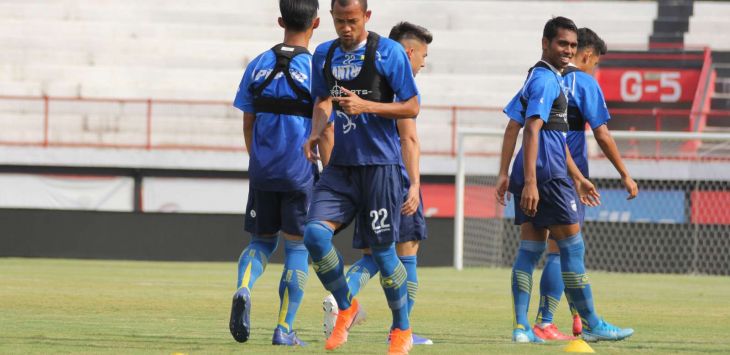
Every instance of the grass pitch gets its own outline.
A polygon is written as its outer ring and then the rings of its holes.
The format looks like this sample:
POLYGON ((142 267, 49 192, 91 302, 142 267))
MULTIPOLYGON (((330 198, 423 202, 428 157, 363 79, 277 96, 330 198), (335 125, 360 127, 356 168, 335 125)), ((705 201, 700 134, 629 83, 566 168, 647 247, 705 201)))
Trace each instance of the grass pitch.
MULTIPOLYGON (((326 294, 312 270, 296 325, 300 337, 311 344, 305 348, 272 347, 270 343, 278 312, 278 283, 282 265, 270 265, 253 290, 252 336, 246 344, 235 343, 228 331, 230 304, 235 285, 235 263, 197 263, 23 259, 0 259, 0 354, 61 353, 104 354, 151 353, 221 354, 228 353, 263 354, 304 354, 325 353, 323 346, 321 300, 326 294)), ((593 344, 597 353, 613 354, 624 353, 730 353, 730 339, 727 335, 730 322, 730 277, 593 273, 592 282, 599 312, 614 324, 636 328, 636 334, 625 342, 593 344)), ((411 354, 553 354, 562 352, 565 343, 552 343, 544 345, 515 345, 510 342, 512 321, 508 269, 473 268, 458 272, 450 268, 421 268, 420 287, 412 321, 416 332, 432 339, 436 345, 415 347, 411 354)), ((390 315, 378 282, 374 278, 358 298, 368 313, 368 321, 352 330, 348 344, 331 354, 384 354, 387 350, 385 342, 390 315)), ((555 318, 563 330, 569 330, 569 314, 564 299, 555 318)), ((531 312, 533 318, 537 296, 533 296, 531 312)), ((538 286, 539 270, 533 283, 538 286)))

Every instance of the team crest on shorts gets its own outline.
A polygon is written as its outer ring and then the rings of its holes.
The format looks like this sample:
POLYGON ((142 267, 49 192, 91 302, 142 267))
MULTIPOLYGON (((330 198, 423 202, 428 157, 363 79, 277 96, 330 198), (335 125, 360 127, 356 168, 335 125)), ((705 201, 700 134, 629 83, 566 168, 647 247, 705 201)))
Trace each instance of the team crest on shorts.
POLYGON ((571 200, 570 202, 572 210, 577 212, 577 205, 575 200, 571 200))

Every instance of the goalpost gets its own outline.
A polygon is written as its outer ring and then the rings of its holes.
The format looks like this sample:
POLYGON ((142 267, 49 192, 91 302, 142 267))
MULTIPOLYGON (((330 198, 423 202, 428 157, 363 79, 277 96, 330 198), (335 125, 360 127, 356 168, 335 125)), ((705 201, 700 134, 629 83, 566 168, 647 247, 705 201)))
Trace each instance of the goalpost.
MULTIPOLYGON (((601 194, 602 206, 586 209, 586 221, 583 228, 587 246, 586 263, 588 268, 624 272, 693 273, 730 275, 730 133, 659 132, 651 131, 611 131, 629 172, 639 185, 639 196, 628 202, 619 176, 611 164, 602 154, 590 131, 586 131, 591 179, 601 194)), ((518 245, 520 231, 513 224, 513 200, 505 207, 498 205, 494 197, 503 129, 458 129, 457 147, 456 202, 454 228, 454 268, 461 269, 465 266, 510 266, 518 245)), ((519 150, 522 140, 520 136, 514 153, 519 150)))

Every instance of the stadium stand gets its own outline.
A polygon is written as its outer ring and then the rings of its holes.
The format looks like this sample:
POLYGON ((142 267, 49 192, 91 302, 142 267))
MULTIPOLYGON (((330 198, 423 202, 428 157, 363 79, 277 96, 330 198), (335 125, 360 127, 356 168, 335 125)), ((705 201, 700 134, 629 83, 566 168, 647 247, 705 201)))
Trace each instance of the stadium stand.
MULTIPOLYGON (((281 33, 274 20, 278 15, 275 2, 226 0, 199 2, 120 0, 33 1, 5 0, 0 5, 0 95, 137 99, 211 100, 225 102, 231 100, 243 68, 255 55, 280 39, 281 33)), ((538 47, 525 44, 537 42, 545 19, 557 14, 571 17, 580 25, 589 25, 610 43, 645 48, 657 10, 653 2, 608 1, 599 3, 548 1, 544 2, 436 1, 421 0, 407 2, 373 1, 370 5, 374 13, 370 27, 384 34, 398 21, 407 20, 430 27, 436 38, 430 49, 429 64, 418 79, 424 102, 430 105, 502 106, 520 85, 526 69, 539 57, 538 47), (408 10, 414 6, 421 8, 418 12, 408 10)), ((117 144, 126 140, 121 134, 138 132, 140 122, 119 124, 119 110, 104 116, 87 117, 87 112, 64 112, 76 118, 61 117, 53 127, 59 137, 78 133, 78 141, 117 144), (90 119, 96 123, 90 139, 84 122, 90 119)), ((192 136, 174 131, 190 120, 199 123, 191 128, 206 127, 229 121, 241 121, 236 111, 211 108, 214 112, 197 112, 179 120, 158 117, 155 105, 155 118, 168 122, 155 122, 156 137, 170 144, 191 143, 192 136)), ((423 139, 436 138, 451 124, 442 110, 425 110, 421 117, 423 139)), ((320 12, 324 23, 315 35, 314 44, 335 36, 327 14, 328 4, 323 1, 320 12)), ((226 130, 230 124, 225 124, 206 140, 220 146, 221 135, 229 134, 225 141, 240 141, 239 129, 226 130)), ((501 127, 505 121, 475 118, 459 120, 465 126, 501 127)), ((2 140, 21 139, 26 135, 24 125, 12 125, 14 133, 6 132, 10 127, 4 124, 2 140)), ((33 117, 18 116, 30 127, 38 126, 37 112, 33 117)), ((0 113, 5 117, 22 114, 5 105, 0 113)), ((82 111, 94 105, 79 105, 82 111)))

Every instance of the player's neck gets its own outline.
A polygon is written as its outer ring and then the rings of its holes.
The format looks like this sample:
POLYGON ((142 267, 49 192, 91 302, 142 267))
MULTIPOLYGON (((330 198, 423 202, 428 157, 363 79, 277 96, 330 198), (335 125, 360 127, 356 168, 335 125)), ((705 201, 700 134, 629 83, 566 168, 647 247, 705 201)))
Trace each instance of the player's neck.
POLYGON ((308 31, 301 32, 297 32, 286 30, 285 31, 283 43, 290 46, 297 46, 301 47, 308 48, 311 35, 308 34, 308 31))

